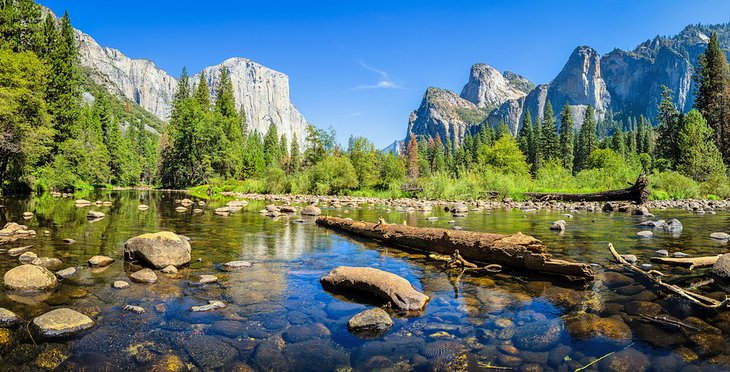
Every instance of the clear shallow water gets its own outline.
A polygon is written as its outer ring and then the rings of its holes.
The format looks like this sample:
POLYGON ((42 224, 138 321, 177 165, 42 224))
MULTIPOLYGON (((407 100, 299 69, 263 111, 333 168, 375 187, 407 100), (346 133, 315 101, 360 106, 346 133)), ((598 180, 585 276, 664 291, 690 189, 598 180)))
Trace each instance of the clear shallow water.
MULTIPOLYGON (((238 213, 224 218, 211 212, 231 199, 221 198, 205 206, 201 214, 175 212, 175 201, 186 194, 151 191, 99 191, 86 200, 112 200, 112 207, 75 207, 71 198, 5 199, 0 219, 27 224, 39 236, 2 247, 9 248, 32 244, 37 255, 60 258, 66 266, 80 267, 78 275, 63 281, 58 290, 40 302, 32 303, 1 293, 0 305, 29 320, 53 308, 68 307, 89 315, 96 323, 92 329, 66 340, 31 339, 24 326, 0 335, 0 367, 4 370, 52 368, 99 370, 216 370, 369 370, 376 369, 455 370, 500 366, 523 370, 573 370, 615 351, 587 370, 656 370, 729 369, 730 357, 726 335, 730 330, 730 313, 699 311, 671 297, 654 294, 655 289, 617 275, 590 283, 578 283, 521 272, 481 275, 444 270, 443 265, 423 255, 348 237, 316 226, 311 219, 302 224, 294 222, 299 216, 270 219, 257 213, 266 203, 255 200, 238 213), (376 304, 360 304, 322 289, 318 279, 338 265, 374 267, 399 274, 432 298, 422 315, 413 317, 393 316, 395 325, 380 339, 360 339, 347 331, 349 317, 376 304), (123 260, 123 243, 129 238, 145 232, 169 230, 191 237, 192 263, 175 276, 158 273, 159 283, 116 290, 110 287, 114 280, 128 280, 127 274, 136 269, 123 260), (666 328, 645 322, 636 314, 652 312, 674 316, 695 328, 666 328), (212 299, 225 301, 227 308, 207 313, 190 313, 189 308, 212 299), (118 260, 106 269, 88 269, 86 260, 100 253, 118 260), (233 260, 253 261, 254 267, 236 272, 220 271, 220 264, 233 260), (199 274, 215 274, 221 284, 190 286, 199 274), (90 224, 85 215, 90 209, 104 211, 106 218, 90 224), (135 314, 121 309, 127 304, 145 307, 145 314, 135 314), (22 212, 32 211, 35 217, 23 222, 22 212), (146 212, 136 209, 141 202, 150 206, 146 212), (63 243, 64 237, 76 240, 74 244, 63 243), (689 315, 704 319, 697 324, 689 315)), ((645 264, 658 248, 700 255, 727 252, 727 246, 709 239, 710 232, 727 230, 730 214, 696 215, 684 211, 655 210, 658 219, 679 218, 685 230, 676 237, 656 231, 653 239, 638 239, 636 223, 645 218, 625 214, 575 213, 562 235, 547 230, 552 221, 565 218, 562 211, 489 210, 453 219, 466 230, 512 233, 519 231, 541 238, 554 256, 595 263, 609 270, 626 274, 610 262, 606 243, 612 242, 621 253, 633 253, 645 264)), ((383 207, 365 205, 359 208, 322 209, 324 213, 374 221, 380 216, 393 223, 407 221, 408 225, 450 227, 451 215, 436 208, 430 214, 389 212, 383 207), (428 216, 439 216, 438 222, 426 221, 428 216)), ((688 278, 701 276, 706 272, 658 267, 662 272, 688 278)), ((19 264, 16 258, 0 253, 0 274, 19 264)), ((711 293, 723 288, 717 284, 703 288, 711 293)))

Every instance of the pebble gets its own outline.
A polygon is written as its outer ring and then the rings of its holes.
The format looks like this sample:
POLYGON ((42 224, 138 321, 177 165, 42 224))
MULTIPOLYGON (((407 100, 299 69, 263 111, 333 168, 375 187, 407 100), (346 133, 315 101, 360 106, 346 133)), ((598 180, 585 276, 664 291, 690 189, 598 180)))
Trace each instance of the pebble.
POLYGON ((129 287, 130 285, 128 282, 120 280, 113 282, 112 287, 116 289, 123 289, 129 287))
POLYGON ((637 232, 636 235, 641 238, 649 238, 653 237, 653 232, 648 230, 644 230, 644 231, 637 232))
POLYGON ((70 267, 65 269, 54 272, 57 276, 64 279, 73 276, 77 271, 78 270, 74 267, 70 267))
POLYGON ((32 252, 25 252, 20 255, 18 259, 21 263, 30 263, 39 256, 36 254, 32 252))
POLYGON ((199 279, 198 283, 201 284, 206 284, 218 282, 218 278, 214 275, 207 275, 203 274, 205 275, 199 275, 199 279))
POLYGON ((252 265, 250 262, 246 261, 231 261, 223 264, 224 269, 229 270, 237 270, 239 269, 251 267, 252 265))
POLYGON ((679 258, 689 257, 691 255, 681 252, 674 252, 672 257, 679 258))
POLYGON ((26 246, 24 247, 12 248, 7 251, 10 256, 17 256, 21 254, 31 248, 33 246, 26 246))
POLYGON ((221 301, 215 300, 208 300, 209 303, 205 305, 197 306, 192 306, 190 310, 190 311, 195 312, 203 312, 210 311, 226 307, 226 304, 221 301))
POLYGON ((4 308, 0 308, 0 326, 5 327, 13 326, 18 323, 19 319, 16 314, 9 310, 4 308))
POLYGON ((168 265, 168 266, 162 269, 161 270, 162 273, 169 274, 174 274, 178 273, 178 269, 174 266, 172 265, 168 265))
POLYGON ((107 256, 97 255, 92 257, 91 257, 88 262, 91 267, 105 267, 111 265, 115 260, 112 258, 107 256))
POLYGON ((132 312, 138 314, 144 313, 145 311, 145 309, 139 306, 129 305, 125 305, 123 308, 124 310, 132 312))
POLYGON ((158 278, 154 272, 150 268, 146 268, 135 272, 130 275, 131 280, 140 283, 156 283, 158 278))
POLYGON ((665 257, 669 256, 669 254, 667 250, 658 250, 655 252, 658 256, 662 256, 665 257))
POLYGON ((630 254, 626 254, 628 255, 622 255, 622 256, 627 262, 632 263, 636 263, 637 261, 638 260, 636 255, 630 254))
POLYGON ((715 232, 710 234, 710 238, 712 239, 725 241, 730 240, 730 234, 722 232, 715 232))

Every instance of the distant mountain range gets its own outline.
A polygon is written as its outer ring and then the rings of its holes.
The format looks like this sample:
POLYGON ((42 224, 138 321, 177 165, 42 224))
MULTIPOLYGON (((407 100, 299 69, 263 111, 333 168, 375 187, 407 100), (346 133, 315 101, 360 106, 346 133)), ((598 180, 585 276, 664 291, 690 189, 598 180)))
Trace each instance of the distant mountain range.
MULTIPOLYGON (((504 121, 514 135, 518 133, 523 116, 529 111, 533 118, 540 118, 547 101, 551 102, 556 116, 567 102, 572 108, 576 127, 581 124, 587 105, 593 105, 599 118, 611 112, 623 117, 643 115, 653 119, 657 114, 662 84, 672 89, 674 101, 681 110, 689 112, 694 101, 694 84, 692 77, 696 69, 699 55, 704 52, 711 33, 716 33, 723 49, 730 55, 730 23, 715 25, 689 25, 678 34, 670 37, 658 36, 639 45, 632 51, 614 50, 602 56, 587 45, 575 48, 563 68, 552 81, 546 84, 535 85, 520 75, 507 71, 502 73, 483 63, 473 64, 467 82, 460 94, 445 89, 428 87, 418 108, 410 114, 406 139, 412 134, 434 137, 438 134, 443 139, 460 145, 466 134, 477 132, 484 124, 494 127, 504 121)), ((392 144, 384 150, 394 151, 392 144)))

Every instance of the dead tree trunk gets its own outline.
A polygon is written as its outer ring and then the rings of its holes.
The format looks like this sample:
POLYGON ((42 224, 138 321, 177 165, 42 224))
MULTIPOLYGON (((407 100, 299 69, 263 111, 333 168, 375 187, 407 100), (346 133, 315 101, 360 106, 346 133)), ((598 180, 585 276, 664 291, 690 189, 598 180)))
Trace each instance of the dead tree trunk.
POLYGON ((453 255, 457 249, 463 258, 470 261, 488 264, 497 264, 518 269, 582 278, 593 278, 594 274, 589 264, 571 262, 551 258, 545 246, 536 238, 519 233, 510 235, 460 231, 437 228, 423 228, 401 225, 380 223, 376 224, 334 217, 322 216, 317 219, 317 224, 340 231, 402 247, 423 251, 448 255, 453 255))
POLYGON ((525 195, 531 199, 542 201, 548 201, 585 202, 616 201, 632 201, 641 204, 645 204, 651 191, 648 188, 648 178, 644 175, 640 175, 635 184, 627 188, 619 190, 611 190, 603 192, 581 194, 559 193, 525 193, 525 195))

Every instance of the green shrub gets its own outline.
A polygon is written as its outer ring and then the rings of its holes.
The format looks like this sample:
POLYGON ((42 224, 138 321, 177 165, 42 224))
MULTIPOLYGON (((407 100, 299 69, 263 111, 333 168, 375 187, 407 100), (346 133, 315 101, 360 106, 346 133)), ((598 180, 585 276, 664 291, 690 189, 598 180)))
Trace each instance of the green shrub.
POLYGON ((649 176, 650 188, 655 191, 663 191, 667 193, 668 198, 675 199, 697 198, 700 194, 699 185, 693 180, 677 172, 670 171, 668 172, 657 172, 653 173, 649 176))
POLYGON ((266 192, 273 194, 283 194, 289 192, 290 188, 289 181, 284 170, 277 166, 271 166, 267 168, 264 177, 264 181, 266 192))

